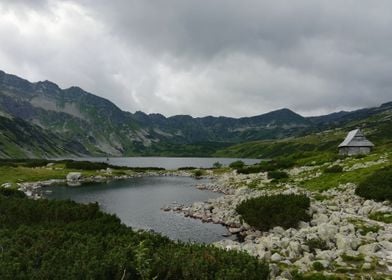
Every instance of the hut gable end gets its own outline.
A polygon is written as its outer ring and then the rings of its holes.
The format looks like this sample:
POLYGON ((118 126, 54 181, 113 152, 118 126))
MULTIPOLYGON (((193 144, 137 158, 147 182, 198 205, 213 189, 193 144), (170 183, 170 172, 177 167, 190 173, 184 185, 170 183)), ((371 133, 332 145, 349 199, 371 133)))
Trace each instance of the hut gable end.
POLYGON ((374 147, 374 144, 369 141, 364 135, 360 129, 356 129, 349 132, 344 140, 339 146, 339 153, 342 154, 350 155, 361 154, 365 154, 370 153, 372 147, 374 147))

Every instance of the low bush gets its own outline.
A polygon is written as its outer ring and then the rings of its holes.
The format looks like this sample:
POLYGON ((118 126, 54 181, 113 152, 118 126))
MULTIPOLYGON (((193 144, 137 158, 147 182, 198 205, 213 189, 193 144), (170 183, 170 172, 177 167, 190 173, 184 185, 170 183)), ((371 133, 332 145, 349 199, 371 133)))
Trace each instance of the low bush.
POLYGON ((213 164, 213 168, 221 168, 223 166, 222 163, 221 163, 218 161, 213 164))
POLYGON ((314 270, 319 271, 320 271, 324 270, 324 266, 318 261, 314 261, 316 262, 313 262, 312 266, 314 270))
POLYGON ((256 165, 251 165, 253 166, 247 166, 242 168, 238 168, 237 171, 238 174, 249 174, 258 173, 262 172, 262 168, 260 166, 256 165))
POLYGON ((281 179, 285 179, 289 177, 289 176, 286 172, 282 171, 269 171, 267 176, 269 180, 270 179, 277 180, 281 179))
POLYGON ((103 162, 99 162, 79 161, 74 161, 69 160, 65 161, 65 167, 68 169, 72 169, 91 170, 96 170, 105 169, 109 167, 109 164, 103 162))
POLYGON ((334 165, 330 167, 325 169, 324 172, 325 173, 339 173, 343 172, 343 167, 339 165, 334 165))
POLYGON ((201 178, 199 177, 203 176, 203 171, 199 169, 197 171, 196 169, 193 173, 194 177, 197 178, 201 178))
POLYGON ((246 164, 242 161, 240 160, 236 160, 238 161, 235 161, 231 163, 230 163, 229 167, 235 169, 239 169, 244 167, 245 165, 246 164))
POLYGON ((315 253, 316 251, 316 249, 325 250, 329 249, 328 248, 326 241, 323 240, 318 238, 312 238, 314 239, 310 239, 305 242, 305 245, 309 247, 309 251, 312 253, 315 253))
POLYGON ((378 201, 392 200, 392 168, 390 165, 389 167, 378 170, 361 182, 358 186, 355 191, 356 194, 367 199, 370 199, 378 201))
POLYGON ((0 195, 7 197, 11 197, 24 198, 26 195, 21 191, 9 188, 6 188, 0 187, 0 195))
POLYGON ((278 194, 280 195, 268 196, 264 196, 250 199, 243 202, 237 206, 236 210, 241 216, 244 221, 262 231, 266 231, 276 226, 280 226, 287 229, 287 228, 296 227, 299 221, 309 221, 310 217, 307 211, 310 205, 310 201, 308 197, 304 195, 286 195, 278 194))

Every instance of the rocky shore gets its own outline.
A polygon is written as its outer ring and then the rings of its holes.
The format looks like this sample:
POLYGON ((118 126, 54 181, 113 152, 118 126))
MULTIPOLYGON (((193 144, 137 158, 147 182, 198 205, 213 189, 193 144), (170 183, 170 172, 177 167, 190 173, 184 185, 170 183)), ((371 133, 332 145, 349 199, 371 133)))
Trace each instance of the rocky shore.
MULTIPOLYGON (((170 176, 192 176, 192 174, 188 172, 184 171, 158 171, 136 172, 132 173, 132 174, 114 175, 112 170, 109 168, 103 169, 97 172, 97 175, 91 176, 84 176, 82 172, 70 172, 66 175, 64 179, 51 179, 42 181, 30 182, 25 182, 17 183, 18 187, 18 190, 22 191, 29 197, 35 199, 40 199, 42 195, 43 188, 56 185, 66 185, 70 187, 74 187, 83 185, 83 184, 108 182, 114 180, 123 180, 132 178, 143 177, 170 176)), ((2 187, 11 187, 11 183, 7 183, 2 187)))
MULTIPOLYGON (((370 219, 370 215, 378 213, 392 213, 392 206, 390 202, 376 202, 372 200, 365 200, 355 195, 355 184, 348 183, 320 193, 314 193, 291 184, 272 185, 264 173, 243 175, 233 173, 221 175, 212 184, 200 185, 196 187, 223 193, 221 197, 203 202, 197 202, 191 205, 174 205, 165 209, 183 213, 185 216, 200 219, 205 222, 219 223, 226 226, 231 233, 239 236, 238 240, 224 239, 213 245, 228 250, 241 250, 270 263, 271 279, 291 279, 291 272, 295 270, 303 272, 321 271, 325 274, 340 273, 352 278, 359 273, 373 275, 392 275, 392 225, 370 219), (311 206, 309 212, 312 218, 309 223, 301 222, 297 229, 292 228, 285 230, 280 227, 276 227, 267 232, 261 232, 244 223, 235 210, 236 206, 243 201, 253 197, 292 193, 297 194, 306 194, 311 200, 311 206), (248 188, 255 183, 257 181, 257 189, 248 188)), ((304 167, 300 170, 289 170, 293 174, 298 175, 302 173, 311 171, 315 168, 304 167)))

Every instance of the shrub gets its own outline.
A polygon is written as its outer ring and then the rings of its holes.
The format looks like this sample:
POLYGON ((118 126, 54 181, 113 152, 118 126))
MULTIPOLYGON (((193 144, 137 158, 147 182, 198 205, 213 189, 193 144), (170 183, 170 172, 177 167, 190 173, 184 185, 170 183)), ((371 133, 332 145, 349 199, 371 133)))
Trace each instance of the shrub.
POLYGON ((334 165, 330 167, 325 169, 324 172, 325 173, 339 173, 343 172, 343 167, 339 165, 334 165))
POLYGON ((262 171, 262 168, 261 167, 257 165, 252 165, 254 166, 249 166, 241 168, 239 168, 237 169, 237 173, 242 174, 247 174, 258 173, 262 171))
POLYGON ((240 160, 236 160, 238 161, 235 161, 231 163, 230 163, 229 167, 235 169, 239 169, 244 167, 245 165, 246 164, 242 161, 240 160))
POLYGON ((308 197, 304 195, 286 195, 278 194, 280 195, 268 196, 264 196, 250 199, 243 202, 237 206, 236 210, 248 224, 253 226, 262 231, 266 231, 276 226, 280 226, 284 228, 296 227, 299 221, 309 221, 310 217, 306 211, 310 205, 310 201, 308 197))
POLYGON ((318 271, 322 271, 324 268, 324 267, 320 262, 316 261, 317 262, 313 262, 312 266, 314 270, 318 271))
POLYGON ((193 175, 197 178, 201 178, 199 177, 203 176, 203 171, 199 169, 197 171, 196 169, 193 173, 193 175))
POLYGON ((289 177, 289 176, 286 172, 282 171, 269 171, 267 176, 269 180, 270 179, 278 180, 281 179, 285 179, 289 177))
POLYGON ((213 168, 221 168, 222 166, 222 164, 218 161, 213 164, 213 168))
POLYGON ((355 191, 356 194, 367 199, 372 199, 378 201, 392 200, 392 170, 391 166, 386 168, 382 169, 376 171, 371 175, 361 182, 355 191))
POLYGON ((9 188, 4 188, 0 187, 0 195, 7 197, 13 197, 22 198, 26 196, 22 191, 17 190, 9 188))
POLYGON ((315 253, 316 249, 325 250, 329 249, 328 248, 326 241, 323 240, 318 238, 314 238, 306 241, 305 244, 306 245, 308 246, 311 253, 315 253))

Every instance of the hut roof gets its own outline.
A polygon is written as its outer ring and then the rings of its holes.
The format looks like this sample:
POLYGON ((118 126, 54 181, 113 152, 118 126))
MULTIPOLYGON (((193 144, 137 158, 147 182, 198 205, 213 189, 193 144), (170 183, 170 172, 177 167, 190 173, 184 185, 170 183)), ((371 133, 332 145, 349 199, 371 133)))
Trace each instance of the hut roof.
POLYGON ((339 146, 340 147, 372 147, 375 145, 368 140, 366 138, 360 129, 356 129, 351 131, 347 134, 347 135, 345 139, 339 146))

